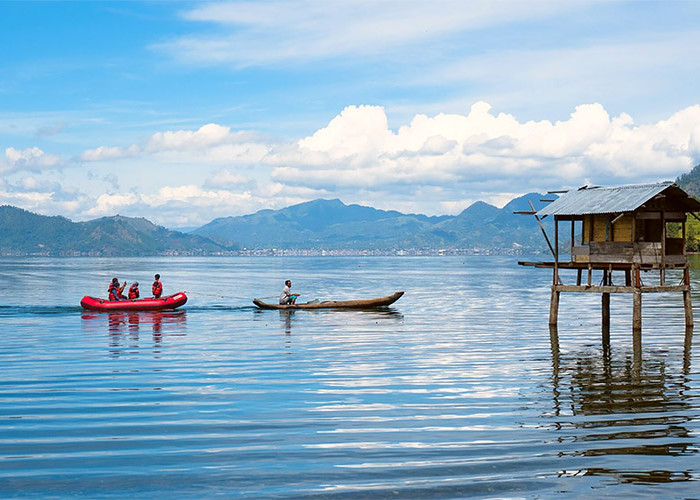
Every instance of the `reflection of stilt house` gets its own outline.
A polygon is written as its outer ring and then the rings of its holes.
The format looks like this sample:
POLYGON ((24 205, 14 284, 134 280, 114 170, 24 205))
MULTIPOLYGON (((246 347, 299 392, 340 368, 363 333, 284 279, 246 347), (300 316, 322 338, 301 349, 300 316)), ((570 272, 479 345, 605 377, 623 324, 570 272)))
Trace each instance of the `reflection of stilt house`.
POLYGON ((539 219, 549 216, 554 216, 554 246, 548 242, 554 258, 553 262, 521 262, 519 264, 553 269, 553 278, 549 325, 557 325, 560 292, 590 292, 602 294, 603 330, 609 330, 609 305, 610 293, 633 293, 633 329, 641 331, 641 315, 642 294, 653 292, 683 292, 686 326, 693 326, 688 263, 685 248, 687 214, 700 211, 700 203, 673 183, 654 184, 613 187, 586 187, 565 192, 549 205, 533 214, 539 219), (569 259, 561 260, 559 243, 561 222, 567 222, 565 238, 569 241, 569 259), (560 271, 565 269, 576 270, 576 284, 563 284, 560 271), (668 269, 679 269, 680 283, 668 283, 667 274, 668 269), (613 275, 615 271, 624 276, 624 283, 613 283, 613 275), (654 283, 645 281, 649 275, 641 273, 654 270, 654 283), (603 272, 600 282, 593 282, 594 271, 598 277, 603 272))

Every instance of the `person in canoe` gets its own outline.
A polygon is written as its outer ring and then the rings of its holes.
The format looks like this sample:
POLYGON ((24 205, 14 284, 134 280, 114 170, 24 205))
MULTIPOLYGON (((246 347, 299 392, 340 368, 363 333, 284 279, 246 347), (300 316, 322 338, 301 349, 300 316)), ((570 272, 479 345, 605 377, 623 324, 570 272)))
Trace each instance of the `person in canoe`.
POLYGON ((129 289, 128 294, 128 298, 132 300, 138 299, 140 297, 139 284, 138 282, 134 282, 129 289))
POLYGON ((297 298, 300 294, 291 294, 291 287, 292 285, 291 280, 286 280, 285 285, 280 296, 279 300, 279 304, 282 305, 295 304, 297 298))
POLYGON ((126 280, 120 287, 118 278, 115 277, 110 284, 108 290, 108 297, 110 301, 118 301, 128 299, 122 294, 126 286, 126 280))
POLYGON ((160 275, 156 273, 154 277, 155 279, 152 285, 152 293, 154 298, 160 298, 162 294, 163 289, 162 287, 162 283, 158 280, 160 279, 160 275))

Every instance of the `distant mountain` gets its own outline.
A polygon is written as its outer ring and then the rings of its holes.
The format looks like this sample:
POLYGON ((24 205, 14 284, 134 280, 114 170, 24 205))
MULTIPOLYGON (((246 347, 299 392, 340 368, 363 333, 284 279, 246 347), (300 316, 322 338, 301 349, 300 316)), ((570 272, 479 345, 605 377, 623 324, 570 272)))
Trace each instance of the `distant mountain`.
POLYGON ((218 243, 201 236, 170 231, 143 218, 132 218, 117 216, 76 223, 59 216, 48 217, 36 214, 11 206, 0 206, 0 255, 18 254, 69 255, 127 256, 176 254, 204 254, 217 253, 235 250, 235 246, 218 243))
POLYGON ((678 177, 675 182, 686 192, 692 196, 700 199, 700 164, 698 164, 689 172, 678 177))
POLYGON ((528 201, 532 201, 536 208, 543 207, 542 194, 532 193, 516 199, 501 209, 483 202, 476 202, 457 216, 431 217, 419 214, 405 214, 395 211, 387 211, 359 205, 346 205, 338 199, 328 200, 319 199, 278 210, 265 210, 249 215, 216 219, 191 233, 215 239, 222 238, 237 241, 242 247, 253 249, 267 248, 290 249, 374 249, 385 250, 450 248, 455 249, 510 249, 514 248, 541 249, 545 244, 534 218, 513 214, 514 210, 529 210, 528 201))

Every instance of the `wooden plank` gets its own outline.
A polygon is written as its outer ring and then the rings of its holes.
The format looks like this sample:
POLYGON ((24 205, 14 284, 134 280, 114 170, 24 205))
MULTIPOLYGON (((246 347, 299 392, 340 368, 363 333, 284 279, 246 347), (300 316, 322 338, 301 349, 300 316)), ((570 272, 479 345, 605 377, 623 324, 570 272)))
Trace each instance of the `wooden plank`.
POLYGON ((650 212, 652 211, 648 211, 646 212, 637 212, 636 215, 636 219, 639 220, 659 220, 661 217, 661 212, 656 211, 650 212))
POLYGON ((611 286, 585 285, 580 286, 572 285, 553 285, 555 289, 561 292, 588 293, 634 293, 638 291, 642 293, 660 293, 683 292, 689 290, 690 286, 684 285, 647 286, 638 287, 615 285, 611 286))

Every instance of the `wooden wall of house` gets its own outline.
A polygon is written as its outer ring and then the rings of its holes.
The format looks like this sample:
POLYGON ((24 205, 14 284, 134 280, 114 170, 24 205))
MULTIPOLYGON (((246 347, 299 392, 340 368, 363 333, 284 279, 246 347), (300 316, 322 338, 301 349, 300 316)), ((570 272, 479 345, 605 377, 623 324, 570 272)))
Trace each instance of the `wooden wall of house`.
POLYGON ((633 216, 630 214, 622 217, 616 221, 613 227, 613 234, 614 238, 613 241, 618 242, 632 242, 632 228, 633 216))
POLYGON ((604 214, 602 215, 588 215, 584 217, 582 241, 586 244, 591 241, 598 242, 614 241, 617 242, 632 242, 632 215, 626 215, 617 220, 615 224, 611 224, 612 220, 611 216, 604 214), (591 222, 593 226, 592 237, 591 239, 591 222))

